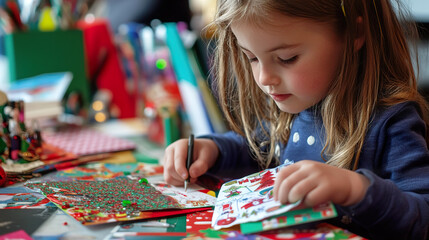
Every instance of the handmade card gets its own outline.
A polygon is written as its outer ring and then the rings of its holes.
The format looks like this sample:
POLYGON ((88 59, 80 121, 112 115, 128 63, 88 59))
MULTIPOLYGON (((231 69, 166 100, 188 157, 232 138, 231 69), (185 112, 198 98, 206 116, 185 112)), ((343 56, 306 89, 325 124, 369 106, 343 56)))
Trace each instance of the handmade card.
POLYGON ((121 177, 102 181, 58 181, 35 183, 26 183, 25 186, 34 189, 39 189, 47 198, 84 225, 151 218, 193 212, 213 206, 216 200, 216 198, 202 191, 190 189, 186 192, 178 190, 170 185, 164 184, 158 189, 153 186, 144 179, 134 179, 126 177, 121 177))
POLYGON ((235 180, 224 183, 220 189, 216 203, 212 221, 213 228, 217 230, 221 228, 231 227, 237 224, 253 221, 258 221, 271 216, 274 216, 287 211, 298 205, 299 203, 283 205, 273 199, 272 193, 275 177, 280 168, 279 166, 278 168, 269 169, 235 180))
POLYGON ((235 180, 230 181, 222 185, 215 206, 212 222, 213 228, 217 230, 223 228, 230 227, 239 224, 258 221, 287 212, 296 207, 300 204, 300 202, 284 205, 273 199, 272 191, 276 175, 283 165, 275 168, 269 169, 235 180))

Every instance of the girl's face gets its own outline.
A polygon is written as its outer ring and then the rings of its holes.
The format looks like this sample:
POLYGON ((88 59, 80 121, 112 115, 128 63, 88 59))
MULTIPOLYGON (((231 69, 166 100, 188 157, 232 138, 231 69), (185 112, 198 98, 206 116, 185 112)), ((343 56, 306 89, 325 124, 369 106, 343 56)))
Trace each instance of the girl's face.
POLYGON ((316 104, 326 96, 331 82, 336 76, 342 59, 344 42, 341 37, 336 33, 331 25, 324 23, 319 23, 306 19, 289 17, 275 12, 272 17, 277 20, 277 24, 268 24, 262 27, 243 21, 236 22, 232 26, 232 30, 242 50, 248 58, 251 65, 254 78, 259 87, 275 101, 277 105, 282 111, 290 113, 298 113, 316 104))

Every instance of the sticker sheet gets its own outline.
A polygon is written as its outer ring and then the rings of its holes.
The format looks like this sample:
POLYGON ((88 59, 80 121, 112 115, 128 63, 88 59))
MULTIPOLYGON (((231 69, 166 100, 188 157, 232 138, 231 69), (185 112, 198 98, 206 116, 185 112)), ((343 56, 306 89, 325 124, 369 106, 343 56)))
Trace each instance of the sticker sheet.
POLYGON ((299 205, 299 202, 293 204, 283 205, 279 202, 273 199, 272 191, 276 175, 281 167, 285 166, 283 165, 276 168, 269 169, 235 180, 230 181, 222 185, 215 206, 212 222, 213 228, 217 230, 223 228, 230 227, 239 224, 247 222, 257 221, 286 212, 299 205))

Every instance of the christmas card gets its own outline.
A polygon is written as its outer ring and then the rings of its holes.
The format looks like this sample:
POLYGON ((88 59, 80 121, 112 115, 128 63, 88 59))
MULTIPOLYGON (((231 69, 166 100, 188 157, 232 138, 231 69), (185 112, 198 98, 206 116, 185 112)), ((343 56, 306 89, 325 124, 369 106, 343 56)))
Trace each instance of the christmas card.
POLYGON ((297 224, 336 216, 335 210, 332 204, 323 205, 324 213, 330 214, 319 214, 320 211, 316 208, 307 208, 303 209, 300 201, 293 203, 284 205, 279 202, 274 200, 273 195, 273 188, 276 176, 278 172, 284 165, 263 171, 224 183, 219 192, 215 205, 212 221, 212 226, 215 230, 230 227, 240 223, 243 231, 243 224, 245 232, 247 225, 245 223, 260 222, 258 226, 259 231, 263 231, 297 224), (301 215, 305 217, 294 220, 293 215, 291 219, 285 220, 287 217, 281 214, 294 210, 298 218, 301 215), (261 220, 267 220, 265 227, 259 226, 260 224, 265 223, 261 220), (299 209, 299 213, 295 211, 299 209))

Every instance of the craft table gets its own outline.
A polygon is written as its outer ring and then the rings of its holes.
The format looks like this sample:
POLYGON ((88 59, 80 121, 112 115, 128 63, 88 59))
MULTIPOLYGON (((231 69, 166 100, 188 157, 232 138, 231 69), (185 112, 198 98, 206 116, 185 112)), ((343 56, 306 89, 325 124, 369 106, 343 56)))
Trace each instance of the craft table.
MULTIPOLYGON (((4 188, 0 188, 0 240, 7 239, 97 239, 211 239, 235 239, 244 237, 252 239, 363 239, 346 231, 326 224, 300 226, 283 230, 279 233, 268 233, 243 236, 237 228, 216 231, 211 228, 211 218, 213 211, 209 210, 204 211, 146 220, 105 223, 96 225, 83 225, 48 200, 41 194, 24 187, 24 181, 4 188)), ((157 159, 160 159, 163 153, 163 147, 151 143, 144 135, 145 129, 133 130, 127 129, 123 122, 110 122, 103 125, 97 125, 97 131, 105 132, 105 129, 123 129, 123 131, 111 131, 112 137, 118 137, 135 142, 138 147, 132 152, 126 152, 120 153, 112 159, 103 163, 90 163, 61 171, 56 171, 45 174, 41 177, 27 180, 35 182, 55 179, 59 177, 69 176, 80 178, 95 178, 93 174, 89 177, 84 174, 97 172, 98 176, 108 178, 118 175, 125 175, 135 172, 137 168, 125 171, 125 167, 157 163, 157 159), (130 155, 134 157, 130 164, 129 158, 130 155), (101 168, 108 172, 101 172, 101 168), (123 161, 121 164, 113 163, 123 161)), ((162 174, 155 174, 158 169, 148 178, 150 181, 162 179, 162 174)))

